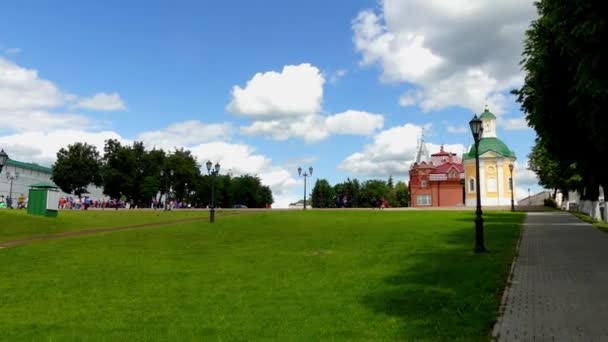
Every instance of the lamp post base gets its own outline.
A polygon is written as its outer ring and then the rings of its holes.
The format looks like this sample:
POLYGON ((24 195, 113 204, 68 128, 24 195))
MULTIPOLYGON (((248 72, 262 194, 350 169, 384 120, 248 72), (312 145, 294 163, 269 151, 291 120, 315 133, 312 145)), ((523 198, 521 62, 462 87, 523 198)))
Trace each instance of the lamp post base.
POLYGON ((210 210, 210 223, 214 223, 215 219, 215 210, 216 209, 212 208, 210 210))
POLYGON ((475 219, 475 228, 476 238, 474 252, 477 253, 482 253, 487 251, 484 244, 483 227, 483 218, 479 214, 475 219))

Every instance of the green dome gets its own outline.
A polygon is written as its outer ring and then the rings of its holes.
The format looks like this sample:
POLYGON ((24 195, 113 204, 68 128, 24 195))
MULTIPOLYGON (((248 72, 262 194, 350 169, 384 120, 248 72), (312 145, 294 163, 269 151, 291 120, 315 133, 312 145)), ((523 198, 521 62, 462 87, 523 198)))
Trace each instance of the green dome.
POLYGON ((492 113, 486 108, 485 108, 484 112, 481 114, 479 118, 483 120, 486 119, 496 119, 496 116, 492 113))
MULTIPOLYGON (((479 154, 481 155, 489 151, 492 151, 505 157, 515 158, 514 152, 509 149, 506 144, 497 138, 491 137, 489 138, 481 138, 479 145, 479 154)), ((468 153, 464 154, 464 159, 475 159, 475 146, 473 145, 468 153)), ((488 112, 491 116, 492 114, 488 112)))

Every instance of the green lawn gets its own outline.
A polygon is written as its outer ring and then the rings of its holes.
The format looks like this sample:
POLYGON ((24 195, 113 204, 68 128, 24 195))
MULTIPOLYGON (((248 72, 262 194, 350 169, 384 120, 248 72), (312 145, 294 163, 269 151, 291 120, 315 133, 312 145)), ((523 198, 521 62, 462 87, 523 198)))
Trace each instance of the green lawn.
POLYGON ((175 210, 171 211, 155 210, 146 211, 122 210, 117 211, 112 209, 83 211, 79 210, 70 210, 60 211, 57 218, 50 218, 27 215, 26 210, 14 210, 2 209, 0 213, 0 241, 12 240, 32 236, 50 235, 70 231, 94 228, 108 228, 125 226, 137 224, 168 222, 177 220, 201 217, 208 218, 208 211, 175 210))
MULTIPOLYGON (((491 252, 480 256, 472 253, 474 239, 473 212, 379 211, 290 211, 257 213, 220 219, 213 225, 203 222, 173 225, 162 228, 132 230, 41 242, 0 250, 0 340, 83 340, 133 341, 148 340, 204 341, 263 340, 396 340, 461 341, 487 340, 498 310, 501 291, 505 284, 524 213, 486 212, 486 243, 491 252)), ((75 213, 74 220, 85 220, 75 213)), ((85 215, 102 215, 91 211, 85 215)))

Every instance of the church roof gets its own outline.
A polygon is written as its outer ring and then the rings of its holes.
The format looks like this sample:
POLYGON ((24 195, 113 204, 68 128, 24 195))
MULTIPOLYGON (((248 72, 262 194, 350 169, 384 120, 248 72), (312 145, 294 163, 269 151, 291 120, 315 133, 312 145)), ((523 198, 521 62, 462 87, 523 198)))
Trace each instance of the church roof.
POLYGON ((489 108, 485 108, 484 112, 478 117, 483 120, 484 119, 496 119, 496 116, 487 109, 489 108))
POLYGON ((459 173, 463 173, 464 172, 464 168, 462 163, 446 163, 436 167, 433 171, 433 173, 442 173, 440 174, 447 173, 451 168, 455 168, 459 173))
MULTIPOLYGON (((492 151, 505 157, 515 158, 514 152, 509 149, 506 144, 499 139, 494 137, 490 137, 486 138, 481 138, 479 145, 479 154, 481 155, 489 151, 492 151)), ((469 152, 464 154, 464 159, 475 159, 475 146, 473 145, 469 151, 469 152)))

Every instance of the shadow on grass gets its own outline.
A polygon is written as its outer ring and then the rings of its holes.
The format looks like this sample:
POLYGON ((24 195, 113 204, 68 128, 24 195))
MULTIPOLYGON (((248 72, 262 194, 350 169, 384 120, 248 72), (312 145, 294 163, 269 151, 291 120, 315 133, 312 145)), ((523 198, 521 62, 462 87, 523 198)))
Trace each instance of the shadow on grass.
POLYGON ((424 253, 404 254, 404 258, 410 258, 409 266, 392 275, 381 280, 379 286, 361 300, 362 304, 375 311, 399 319, 402 323, 401 338, 407 340, 427 339, 432 340, 487 340, 498 312, 501 294, 505 286, 514 252, 522 217, 510 214, 490 213, 486 227, 486 242, 489 253, 473 254, 474 229, 459 229, 446 234, 442 241, 442 246, 424 253))

